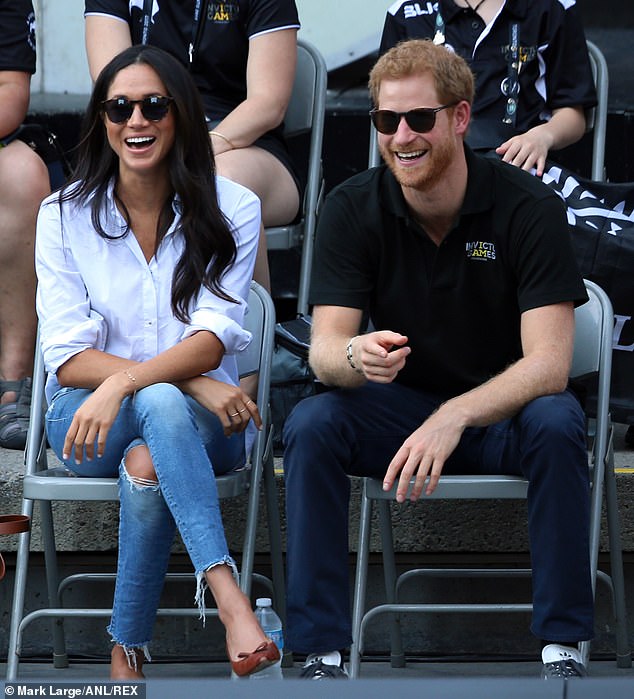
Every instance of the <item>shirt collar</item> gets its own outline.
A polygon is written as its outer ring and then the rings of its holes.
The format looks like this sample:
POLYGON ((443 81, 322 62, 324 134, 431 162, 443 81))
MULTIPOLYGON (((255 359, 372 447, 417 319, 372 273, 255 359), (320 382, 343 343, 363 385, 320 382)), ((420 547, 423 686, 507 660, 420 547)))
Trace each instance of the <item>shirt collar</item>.
MULTIPOLYGON (((506 0, 503 10, 520 20, 525 18, 529 9, 529 4, 530 0, 506 0)), ((453 0, 440 0, 439 6, 443 17, 446 21, 451 21, 458 13, 463 11, 464 8, 459 7, 453 0)))
MULTIPOLYGON (((491 168, 492 164, 489 159, 476 154, 465 144, 464 147, 468 173, 467 188, 459 216, 481 212, 490 208, 494 202, 491 168)), ((388 167, 383 165, 383 175, 379 180, 380 192, 379 196, 383 206, 399 218, 407 220, 411 218, 401 187, 388 167)))
MULTIPOLYGON (((125 223, 123 217, 116 204, 114 195, 115 179, 112 177, 108 185, 107 194, 105 205, 109 216, 115 221, 120 221, 122 226, 125 227, 125 223)), ((181 216, 182 210, 182 204, 180 196, 176 193, 172 200, 172 209, 174 213, 174 218, 166 234, 166 237, 174 232, 181 216)))

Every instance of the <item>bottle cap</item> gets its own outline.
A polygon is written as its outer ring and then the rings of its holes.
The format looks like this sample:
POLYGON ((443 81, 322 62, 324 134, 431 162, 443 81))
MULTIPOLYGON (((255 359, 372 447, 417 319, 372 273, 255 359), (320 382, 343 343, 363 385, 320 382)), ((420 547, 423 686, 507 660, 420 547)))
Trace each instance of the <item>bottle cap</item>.
POLYGON ((257 598, 256 601, 256 606, 258 607, 262 607, 271 606, 272 602, 271 598, 265 598, 257 598))

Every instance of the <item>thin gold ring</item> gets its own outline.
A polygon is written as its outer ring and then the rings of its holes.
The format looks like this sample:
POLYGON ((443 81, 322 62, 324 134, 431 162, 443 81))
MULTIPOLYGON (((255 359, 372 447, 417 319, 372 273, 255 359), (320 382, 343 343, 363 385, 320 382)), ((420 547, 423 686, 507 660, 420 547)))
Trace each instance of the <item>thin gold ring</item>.
POLYGON ((229 414, 228 413, 229 417, 235 417, 239 415, 239 412, 235 412, 237 413, 229 414))
POLYGON ((246 402, 247 406, 249 403, 253 403, 254 401, 250 399, 246 402))
POLYGON ((247 409, 245 406, 243 409, 238 411, 238 413, 242 413, 248 410, 247 409))

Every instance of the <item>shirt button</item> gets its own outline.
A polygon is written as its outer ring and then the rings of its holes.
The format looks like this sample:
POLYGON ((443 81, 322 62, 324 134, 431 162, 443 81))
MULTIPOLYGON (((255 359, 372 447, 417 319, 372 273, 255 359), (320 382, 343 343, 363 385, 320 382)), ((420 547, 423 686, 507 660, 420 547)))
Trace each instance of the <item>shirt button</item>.
POLYGON ((475 20, 473 20, 471 25, 473 30, 478 30, 480 27, 479 23, 475 20))

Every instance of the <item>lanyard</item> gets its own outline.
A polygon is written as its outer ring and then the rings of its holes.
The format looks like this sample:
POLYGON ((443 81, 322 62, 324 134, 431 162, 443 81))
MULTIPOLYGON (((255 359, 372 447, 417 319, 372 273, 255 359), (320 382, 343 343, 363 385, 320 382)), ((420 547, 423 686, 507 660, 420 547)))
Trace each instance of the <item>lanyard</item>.
POLYGON ((192 37, 188 48, 189 62, 190 69, 193 63, 194 57, 197 52, 201 41, 209 3, 209 0, 196 0, 192 28, 192 37))
POLYGON ((519 35, 519 24, 516 22, 510 26, 509 33, 509 46, 507 59, 508 67, 508 74, 504 92, 507 97, 505 111, 505 115, 502 121, 513 126, 516 124, 518 98, 520 90, 519 77, 520 54, 519 35))
MULTIPOLYGON (((515 127, 517 114, 518 98, 520 90, 519 76, 520 54, 520 32, 518 23, 514 22, 510 27, 509 32, 509 47, 507 55, 507 60, 508 68, 507 77, 503 84, 503 92, 507 98, 505 106, 505 113, 502 121, 515 127)), ((445 23, 439 8, 435 20, 435 31, 433 39, 433 43, 437 45, 444 45, 446 41, 445 32, 445 23)))
POLYGON ((149 26, 151 21, 152 13, 153 0, 144 0, 143 5, 143 20, 142 33, 141 44, 148 44, 149 30, 149 26))
MULTIPOLYGON (((191 40, 188 47, 189 65, 191 66, 200 43, 204 26, 209 0, 196 0, 194 10, 191 40)), ((150 26, 152 15, 152 8, 154 0, 144 0, 143 5, 143 22, 141 44, 148 44, 150 26)))

